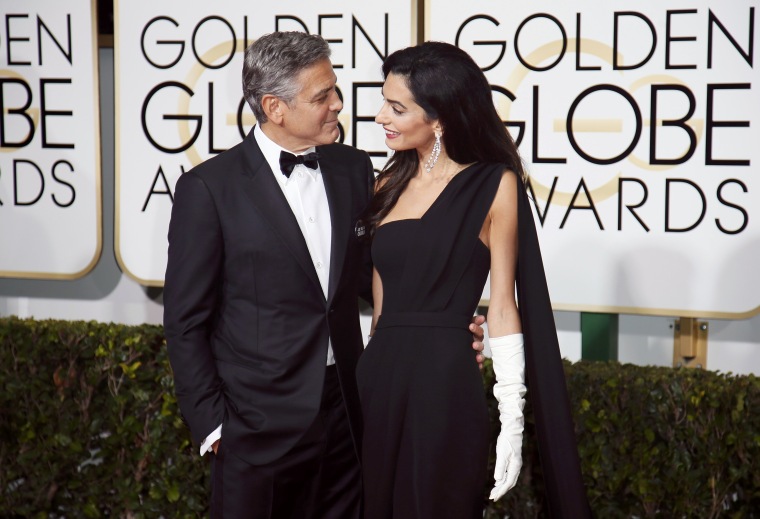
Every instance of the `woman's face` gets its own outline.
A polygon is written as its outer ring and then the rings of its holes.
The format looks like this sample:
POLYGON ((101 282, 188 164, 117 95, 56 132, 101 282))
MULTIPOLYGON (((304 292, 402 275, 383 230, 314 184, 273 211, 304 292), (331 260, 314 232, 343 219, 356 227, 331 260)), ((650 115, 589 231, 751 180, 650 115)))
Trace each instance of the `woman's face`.
POLYGON ((423 155, 428 153, 435 141, 435 130, 439 128, 438 121, 426 121, 424 110, 415 102, 403 76, 393 74, 389 74, 382 88, 384 100, 382 108, 375 117, 376 123, 382 125, 386 135, 385 141, 387 146, 394 151, 417 149, 423 155))

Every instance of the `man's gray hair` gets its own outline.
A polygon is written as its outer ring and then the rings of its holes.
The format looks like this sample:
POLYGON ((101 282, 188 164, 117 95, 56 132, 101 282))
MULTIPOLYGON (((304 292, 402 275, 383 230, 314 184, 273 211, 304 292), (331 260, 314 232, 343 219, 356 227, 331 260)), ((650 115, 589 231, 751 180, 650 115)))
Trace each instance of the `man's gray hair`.
POLYGON ((267 123, 267 118, 262 108, 261 102, 264 95, 274 95, 289 104, 295 99, 299 92, 298 76, 301 71, 319 62, 330 58, 330 49, 328 43, 320 36, 297 32, 276 32, 260 37, 246 49, 242 74, 243 94, 259 123, 267 123))

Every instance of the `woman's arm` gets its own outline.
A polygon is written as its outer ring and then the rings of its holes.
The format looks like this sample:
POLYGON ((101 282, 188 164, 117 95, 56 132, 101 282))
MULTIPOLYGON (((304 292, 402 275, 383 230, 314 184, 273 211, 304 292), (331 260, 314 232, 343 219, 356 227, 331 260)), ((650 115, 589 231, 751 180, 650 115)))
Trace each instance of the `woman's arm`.
POLYGON ((515 277, 518 248, 517 187, 518 178, 512 171, 504 171, 496 196, 488 215, 488 229, 485 235, 491 254, 490 277, 490 300, 487 317, 490 337, 498 337, 521 332, 520 318, 515 299, 515 277))

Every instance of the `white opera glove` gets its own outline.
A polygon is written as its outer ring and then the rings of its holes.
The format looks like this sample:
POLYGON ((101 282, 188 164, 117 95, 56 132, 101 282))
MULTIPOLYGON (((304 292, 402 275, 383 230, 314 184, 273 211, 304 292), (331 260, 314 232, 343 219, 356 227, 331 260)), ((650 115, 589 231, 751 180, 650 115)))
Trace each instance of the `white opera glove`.
POLYGON ((496 380, 493 390, 494 395, 497 399, 500 416, 501 430, 496 443, 496 459, 494 475, 495 483, 490 495, 490 499, 497 501, 515 486, 522 464, 522 442, 524 423, 523 409, 525 404, 524 396, 526 392, 525 381, 525 363, 523 334, 519 333, 490 339, 492 362, 496 380))

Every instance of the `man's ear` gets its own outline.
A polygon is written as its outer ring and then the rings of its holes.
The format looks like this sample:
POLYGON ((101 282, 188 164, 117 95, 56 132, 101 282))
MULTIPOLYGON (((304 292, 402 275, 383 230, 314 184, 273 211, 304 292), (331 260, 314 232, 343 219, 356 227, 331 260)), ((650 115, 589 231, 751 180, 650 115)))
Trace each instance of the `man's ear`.
POLYGON ((286 108, 285 103, 279 98, 270 94, 265 94, 262 98, 261 102, 263 111, 266 115, 268 120, 278 124, 281 122, 286 108))

